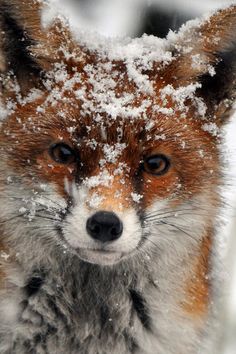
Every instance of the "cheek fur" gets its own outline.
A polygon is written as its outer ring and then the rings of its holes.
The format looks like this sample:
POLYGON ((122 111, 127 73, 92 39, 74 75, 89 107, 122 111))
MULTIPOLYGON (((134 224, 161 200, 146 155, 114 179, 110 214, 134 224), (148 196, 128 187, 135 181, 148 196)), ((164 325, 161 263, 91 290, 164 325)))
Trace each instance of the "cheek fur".
MULTIPOLYGON (((2 263, 1 261, 0 266, 0 290, 3 285, 4 287, 5 277, 5 272, 4 267, 2 263)), ((3 254, 2 252, 4 251, 0 250, 0 253, 3 254)))
POLYGON ((194 262, 193 272, 192 276, 188 278, 185 284, 184 288, 185 292, 185 296, 184 300, 181 305, 185 312, 189 314, 193 317, 206 314, 208 307, 210 292, 210 284, 208 275, 210 271, 210 266, 212 243, 212 234, 213 234, 212 230, 208 230, 200 246, 200 251, 194 262))
POLYGON ((76 166, 74 165, 69 166, 65 165, 62 165, 54 163, 47 153, 42 154, 44 155, 38 157, 37 160, 37 164, 36 166, 37 170, 36 172, 40 178, 52 184, 56 187, 57 191, 62 197, 66 197, 67 194, 65 190, 65 183, 67 182, 72 183, 74 180, 75 176, 76 166))
POLYGON ((161 176, 157 176, 145 173, 144 172, 143 181, 143 202, 145 206, 145 207, 149 207, 151 205, 158 199, 166 199, 173 193, 174 187, 176 183, 176 177, 174 173, 168 171, 167 175, 161 176))
POLYGON ((7 269, 11 263, 13 263, 15 260, 13 256, 12 256, 10 251, 0 240, 0 291, 2 286, 3 287, 4 287, 7 281, 7 269))
POLYGON ((219 183, 219 178, 218 174, 219 168, 219 159, 217 151, 213 151, 203 158, 199 158, 197 151, 190 151, 186 152, 181 150, 174 151, 174 148, 172 153, 173 161, 169 171, 165 175, 157 176, 144 172, 142 185, 143 203, 145 208, 149 207, 156 200, 164 200, 168 199, 177 204, 185 200, 187 201, 191 197, 202 193, 206 190, 211 190, 213 195, 217 195, 215 188, 219 183))

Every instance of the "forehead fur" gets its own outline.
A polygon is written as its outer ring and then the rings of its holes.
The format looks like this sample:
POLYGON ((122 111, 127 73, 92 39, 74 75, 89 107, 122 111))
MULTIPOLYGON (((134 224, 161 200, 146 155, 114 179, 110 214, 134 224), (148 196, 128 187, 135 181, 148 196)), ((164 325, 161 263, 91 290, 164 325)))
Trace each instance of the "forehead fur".
MULTIPOLYGON (((72 139, 77 144, 85 143, 91 146, 96 146, 99 142, 107 144, 126 142, 127 143, 137 143, 141 152, 144 146, 152 148, 162 141, 162 145, 174 139, 176 144, 183 144, 188 137, 190 131, 192 131, 192 141, 196 131, 196 139, 213 139, 218 132, 204 132, 204 123, 207 127, 206 108, 203 100, 195 94, 200 84, 194 83, 176 89, 168 76, 168 63, 161 62, 157 69, 157 64, 152 63, 149 65, 156 65, 155 74, 150 70, 144 70, 142 65, 133 63, 132 67, 124 61, 109 61, 108 58, 100 57, 100 53, 92 54, 86 51, 87 59, 67 62, 55 63, 52 69, 46 73, 43 81, 44 89, 32 89, 25 97, 21 96, 16 82, 11 96, 7 98, 6 105, 12 113, 5 125, 18 135, 21 130, 24 135, 30 132, 34 134, 36 139, 37 134, 47 136, 53 135, 54 140, 72 139)), ((4 123, 3 128, 7 130, 4 123)))
MULTIPOLYGON (((40 96, 48 96, 38 108, 38 112, 60 105, 61 116, 65 110, 61 107, 67 103, 75 111, 78 108, 80 119, 91 115, 98 122, 118 119, 151 119, 154 117, 155 123, 159 114, 179 118, 188 115, 189 118, 201 118, 207 124, 207 120, 211 120, 211 128, 214 128, 213 118, 230 106, 229 99, 232 100, 232 92, 222 92, 221 96, 213 91, 211 97, 206 97, 206 90, 202 84, 207 82, 207 87, 218 86, 214 89, 219 91, 221 89, 218 85, 222 83, 222 76, 226 77, 226 70, 223 68, 223 75, 216 75, 217 65, 223 61, 219 53, 229 53, 232 58, 233 35, 235 29, 235 6, 220 11, 209 19, 191 22, 182 28, 178 34, 171 33, 166 40, 145 36, 139 39, 118 41, 96 37, 75 32, 61 15, 54 19, 49 28, 42 27, 39 19, 43 2, 40 1, 19 2, 18 0, 11 1, 9 4, 1 0, 2 15, 0 25, 3 27, 3 48, 1 58, 6 59, 9 64, 2 76, 2 100, 7 102, 7 107, 17 104, 23 106, 40 96), (17 43, 19 57, 27 59, 23 74, 8 42, 17 43), (209 83, 209 77, 214 77, 213 84, 209 83), (15 102, 8 102, 12 96, 15 102), (12 35, 17 37, 12 42, 12 35), (19 48, 19 43, 26 43, 19 48), (216 32, 218 37, 212 38, 216 32), (9 28, 14 28, 16 33, 9 28), (14 80, 15 76, 19 85, 14 80)), ((230 75, 232 60, 225 63, 228 65, 227 75, 230 75)), ((232 89, 232 80, 223 86, 232 89)))
MULTIPOLYGON (((70 131, 89 131, 98 126, 110 128, 116 126, 118 138, 121 134, 121 128, 135 126, 134 132, 140 133, 144 130, 149 131, 161 130, 164 126, 169 129, 172 125, 176 127, 178 131, 189 122, 197 127, 204 124, 206 107, 202 98, 197 95, 197 91, 200 86, 196 81, 185 86, 176 87, 176 81, 169 70, 170 63, 177 59, 165 53, 168 59, 158 62, 152 60, 152 51, 148 52, 151 58, 144 58, 128 60, 110 60, 104 51, 96 52, 83 48, 83 55, 70 57, 68 61, 66 57, 59 62, 53 64, 51 69, 44 73, 42 82, 43 87, 31 89, 26 95, 22 96, 17 81, 13 83, 9 81, 10 95, 5 97, 6 107, 12 115, 16 115, 27 124, 31 125, 33 120, 35 125, 43 125, 48 121, 52 123, 57 116, 57 124, 65 124, 65 119, 70 131), (45 115, 49 118, 44 119, 45 115)), ((114 136, 114 132, 110 136, 114 136)))

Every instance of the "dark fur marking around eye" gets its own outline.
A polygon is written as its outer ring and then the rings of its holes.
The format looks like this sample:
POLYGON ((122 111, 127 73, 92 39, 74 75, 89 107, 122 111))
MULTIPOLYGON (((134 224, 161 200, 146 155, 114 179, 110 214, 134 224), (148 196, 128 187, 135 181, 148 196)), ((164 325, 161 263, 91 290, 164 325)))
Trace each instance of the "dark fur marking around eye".
POLYGON ((149 330, 151 329, 151 321, 149 315, 148 310, 146 306, 145 300, 141 295, 140 293, 135 290, 131 289, 128 291, 130 292, 130 296, 132 301, 134 310, 136 311, 137 315, 139 318, 144 327, 149 330))

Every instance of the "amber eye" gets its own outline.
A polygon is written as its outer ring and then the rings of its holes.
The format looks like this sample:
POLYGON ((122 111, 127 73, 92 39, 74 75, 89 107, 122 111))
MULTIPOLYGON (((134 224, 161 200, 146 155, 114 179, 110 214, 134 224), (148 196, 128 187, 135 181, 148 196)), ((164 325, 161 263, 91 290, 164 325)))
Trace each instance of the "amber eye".
POLYGON ((76 154, 74 150, 71 147, 64 143, 57 143, 52 145, 51 146, 49 150, 50 155, 55 162, 62 164, 70 164, 76 161, 76 154))
POLYGON ((166 156, 161 154, 156 154, 158 155, 153 155, 149 157, 148 157, 144 160, 143 167, 146 172, 159 176, 165 174, 169 170, 170 164, 170 160, 166 156))

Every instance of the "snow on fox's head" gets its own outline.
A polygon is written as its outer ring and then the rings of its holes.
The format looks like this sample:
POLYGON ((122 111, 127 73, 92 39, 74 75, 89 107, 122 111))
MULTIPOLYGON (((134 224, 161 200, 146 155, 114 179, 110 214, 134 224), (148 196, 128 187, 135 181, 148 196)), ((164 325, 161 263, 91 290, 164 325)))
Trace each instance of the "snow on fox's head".
POLYGON ((232 40, 236 27, 236 6, 220 11, 205 21, 188 24, 177 35, 172 33, 165 40, 149 37, 134 40, 116 41, 97 39, 96 45, 83 36, 78 40, 63 19, 58 18, 46 29, 40 27, 40 3, 29 3, 22 6, 19 2, 20 14, 11 6, 4 3, 1 13, 1 26, 4 32, 0 61, 2 93, 1 99, 6 117, 1 125, 1 158, 0 169, 2 204, 0 208, 0 217, 4 220, 13 219, 5 224, 12 231, 6 237, 15 242, 27 231, 27 237, 34 242, 55 244, 77 254, 83 259, 94 263, 111 264, 129 256, 151 251, 156 247, 160 250, 166 250, 170 243, 176 249, 188 243, 197 243, 208 225, 218 199, 219 169, 218 147, 221 126, 233 102, 235 78, 234 61, 235 47, 232 40))

